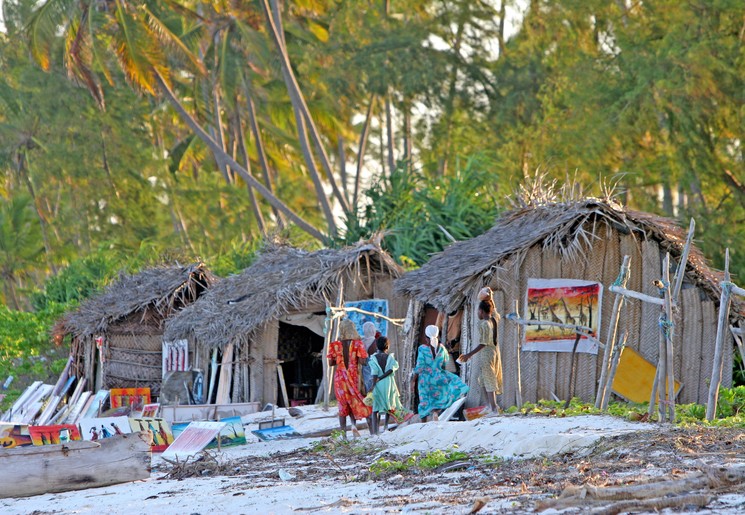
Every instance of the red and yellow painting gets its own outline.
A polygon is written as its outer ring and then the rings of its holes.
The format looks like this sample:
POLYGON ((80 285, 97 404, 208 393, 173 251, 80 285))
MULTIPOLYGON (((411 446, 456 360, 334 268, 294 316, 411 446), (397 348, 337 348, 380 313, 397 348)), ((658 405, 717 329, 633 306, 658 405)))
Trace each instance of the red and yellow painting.
POLYGON ((112 388, 110 391, 110 404, 112 409, 122 407, 129 407, 133 411, 141 412, 145 405, 151 403, 151 393, 149 387, 144 387, 142 388, 112 388))
POLYGON ((598 346, 596 340, 600 326, 603 286, 597 282, 572 279, 530 279, 528 281, 526 316, 533 324, 525 326, 525 340, 523 351, 572 352, 576 334, 572 327, 561 327, 554 324, 588 327, 593 338, 583 335, 578 343, 577 352, 597 354, 598 346), (548 322, 544 326, 539 323, 548 322))
POLYGON ((48 445, 64 443, 65 439, 60 439, 61 432, 66 431, 66 440, 82 440, 80 432, 77 426, 72 424, 62 424, 60 425, 36 426, 29 426, 29 433, 31 437, 33 445, 48 445))
POLYGON ((33 444, 28 428, 28 425, 24 424, 4 423, 0 423, 0 448, 4 449, 8 449, 25 446, 29 446, 33 444))

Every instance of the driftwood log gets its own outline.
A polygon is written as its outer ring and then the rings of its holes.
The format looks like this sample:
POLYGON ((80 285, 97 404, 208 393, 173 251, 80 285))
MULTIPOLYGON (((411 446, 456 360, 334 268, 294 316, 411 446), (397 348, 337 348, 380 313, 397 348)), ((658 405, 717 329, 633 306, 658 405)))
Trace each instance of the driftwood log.
POLYGON ((542 511, 550 508, 558 510, 575 507, 599 514, 612 514, 629 511, 659 510, 670 507, 681 507, 691 505, 701 508, 713 500, 716 490, 725 487, 742 487, 745 483, 745 467, 723 468, 698 471, 677 479, 666 479, 628 485, 603 487, 587 484, 580 486, 569 486, 557 498, 536 503, 536 511, 542 511))

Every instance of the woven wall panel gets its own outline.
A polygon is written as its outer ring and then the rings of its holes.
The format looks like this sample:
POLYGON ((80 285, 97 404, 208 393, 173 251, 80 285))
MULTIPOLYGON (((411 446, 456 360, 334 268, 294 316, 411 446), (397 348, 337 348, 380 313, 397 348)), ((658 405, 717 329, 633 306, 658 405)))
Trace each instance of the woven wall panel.
MULTIPOLYGON (((553 394, 561 398, 565 395, 560 396, 557 387, 557 353, 553 352, 538 352, 538 395, 539 399, 553 400, 553 394)), ((558 257, 549 252, 541 252, 541 273, 540 278, 562 278, 562 273, 561 262, 558 257)), ((558 311, 556 315, 561 315, 558 311)))
POLYGON ((693 288, 681 290, 681 313, 682 323, 679 327, 682 341, 681 347, 675 350, 681 357, 682 364, 679 379, 683 386, 677 401, 684 403, 698 402, 698 386, 701 363, 701 349, 703 322, 702 308, 699 289, 693 288))
MULTIPOLYGON (((523 388, 523 398, 524 402, 536 402, 538 399, 539 352, 523 352, 521 356, 523 388)), ((530 278, 541 278, 541 247, 535 246, 528 250, 522 265, 522 272, 519 282, 519 291, 521 303, 521 309, 526 310, 525 303, 527 291, 527 280, 530 278)), ((524 313, 524 318, 529 318, 529 313, 524 313)))
POLYGON ((708 400, 708 388, 711 378, 716 337, 718 313, 714 301, 706 301, 701 304, 702 308, 702 336, 700 344, 700 349, 701 361, 699 373, 698 394, 696 402, 702 404, 706 404, 708 400))
MULTIPOLYGON (((623 331, 627 332, 627 338, 626 345, 637 351, 640 351, 641 327, 641 301, 631 299, 627 299, 621 312, 621 317, 619 321, 619 333, 623 331)), ((641 269, 642 260, 640 249, 640 243, 630 234, 620 236, 620 253, 621 257, 626 255, 630 256, 630 276, 627 284, 627 288, 634 291, 641 291, 642 278, 641 269)), ((616 280, 617 274, 612 280, 616 280)))
POLYGON ((110 333, 106 338, 108 346, 113 348, 130 349, 136 349, 148 351, 162 351, 162 334, 154 335, 143 335, 121 334, 110 333))

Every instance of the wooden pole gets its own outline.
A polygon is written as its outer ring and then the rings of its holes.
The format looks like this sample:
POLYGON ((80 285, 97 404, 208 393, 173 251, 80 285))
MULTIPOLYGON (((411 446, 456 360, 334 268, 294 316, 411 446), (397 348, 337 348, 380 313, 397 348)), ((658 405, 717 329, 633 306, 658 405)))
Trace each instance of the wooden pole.
POLYGON ((626 344, 627 334, 628 333, 624 332, 619 336, 619 343, 614 348, 609 371, 606 380, 606 385, 604 389, 604 395, 600 407, 603 411, 607 410, 614 380, 619 362, 626 344))
POLYGON ((672 295, 673 302, 677 304, 680 294, 687 264, 688 257, 692 243, 695 226, 695 219, 691 218, 685 245, 675 274, 672 295))
POLYGON ((674 358, 673 337, 675 328, 672 313, 672 305, 673 301, 670 283, 669 264, 670 266, 670 254, 667 253, 664 261, 663 270, 663 282, 665 289, 665 305, 664 305, 666 321, 667 321, 663 330, 665 336, 666 350, 666 368, 667 390, 667 409, 669 422, 675 423, 675 396, 674 373, 674 358))
MULTIPOLYGON (((603 399, 605 395, 606 381, 617 335, 618 326, 620 315, 625 299, 624 295, 616 294, 614 301, 614 305, 608 330, 608 334, 601 364, 601 373, 596 396, 595 407, 600 408, 603 399)), ((614 284, 626 288, 630 273, 630 256, 625 255, 620 270, 619 275, 614 284)))
POLYGON ((279 382, 284 403, 286 408, 290 408, 290 403, 286 387, 282 366, 280 361, 277 365, 277 371, 279 382))
POLYGON ((715 349, 711 378, 709 388, 706 416, 707 420, 711 421, 715 418, 718 399, 718 394, 722 379, 724 338, 725 330, 725 325, 728 319, 732 286, 730 282, 729 263, 729 249, 726 249, 725 258, 725 265, 724 280, 720 283, 721 289, 721 293, 715 349))
POLYGON ((565 402, 564 409, 566 409, 569 407, 573 394, 573 389, 572 387, 575 375, 576 375, 576 352, 579 341, 582 335, 578 332, 576 335, 571 354, 571 363, 569 380, 568 389, 568 396, 565 402))
MULTIPOLYGON (((521 408, 523 404, 522 391, 521 368, 521 329, 521 325, 518 323, 516 330, 517 339, 516 337, 517 363, 517 378, 516 401, 517 407, 521 408)), ((515 313, 519 319, 519 311, 519 301, 515 299, 515 313)))
POLYGON ((609 289, 611 292, 634 298, 646 302, 659 305, 660 306, 664 306, 664 299, 655 297, 631 290, 626 289, 618 286, 612 285, 609 289))

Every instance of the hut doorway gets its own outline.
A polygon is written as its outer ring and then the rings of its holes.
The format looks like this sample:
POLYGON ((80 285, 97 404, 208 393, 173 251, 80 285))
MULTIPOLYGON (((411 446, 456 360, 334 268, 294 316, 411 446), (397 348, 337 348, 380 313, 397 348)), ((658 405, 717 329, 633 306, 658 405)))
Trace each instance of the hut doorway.
MULTIPOLYGON (((278 358, 281 362, 287 393, 291 406, 297 406, 314 403, 323 375, 322 356, 324 344, 324 338, 322 334, 322 325, 325 315, 305 315, 302 320, 285 317, 286 322, 280 321, 278 336, 278 358)), ((278 384, 277 400, 279 404, 284 405, 283 395, 278 384)))

